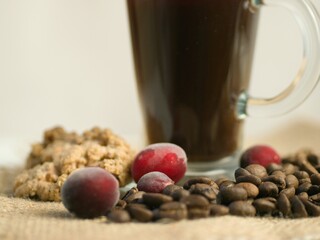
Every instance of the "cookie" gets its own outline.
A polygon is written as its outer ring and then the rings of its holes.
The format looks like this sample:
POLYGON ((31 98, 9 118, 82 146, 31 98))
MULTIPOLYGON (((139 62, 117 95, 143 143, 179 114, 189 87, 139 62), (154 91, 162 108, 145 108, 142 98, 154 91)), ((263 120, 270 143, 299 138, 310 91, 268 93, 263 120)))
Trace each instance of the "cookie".
POLYGON ((114 133, 109 129, 101 129, 97 127, 85 132, 81 135, 74 132, 68 132, 61 127, 57 127, 45 131, 42 142, 34 144, 28 157, 26 163, 26 169, 16 177, 14 184, 14 195, 18 197, 38 199, 44 201, 61 201, 60 189, 66 179, 74 170, 85 167, 93 166, 97 166, 105 169, 114 175, 118 180, 120 186, 124 186, 131 181, 130 168, 133 161, 135 152, 126 141, 114 133))

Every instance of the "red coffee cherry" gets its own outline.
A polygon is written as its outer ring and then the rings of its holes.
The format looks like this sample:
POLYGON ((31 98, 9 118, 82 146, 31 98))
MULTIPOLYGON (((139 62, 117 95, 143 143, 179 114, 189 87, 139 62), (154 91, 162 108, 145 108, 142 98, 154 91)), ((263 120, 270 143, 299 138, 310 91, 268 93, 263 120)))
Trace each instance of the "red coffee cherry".
POLYGON ((148 146, 144 149, 136 156, 131 169, 132 176, 136 183, 145 174, 150 172, 157 171, 164 173, 175 182, 177 182, 183 178, 185 174, 187 167, 187 157, 185 151, 180 147, 174 144, 168 143, 156 143, 148 146))
POLYGON ((259 164, 265 167, 266 167, 272 163, 279 164, 281 163, 281 159, 279 155, 272 147, 265 145, 257 145, 247 149, 247 150, 242 153, 240 160, 240 166, 243 168, 251 164, 259 164))

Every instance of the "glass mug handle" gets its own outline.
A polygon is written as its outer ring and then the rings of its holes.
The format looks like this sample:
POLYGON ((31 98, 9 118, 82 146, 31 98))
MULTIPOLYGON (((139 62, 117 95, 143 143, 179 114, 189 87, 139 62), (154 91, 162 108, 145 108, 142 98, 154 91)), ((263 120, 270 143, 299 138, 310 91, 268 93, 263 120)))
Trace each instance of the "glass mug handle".
POLYGON ((303 41, 303 59, 298 73, 292 82, 284 91, 272 98, 256 98, 251 96, 245 91, 240 94, 237 105, 237 114, 239 119, 245 119, 247 116, 258 117, 279 116, 292 110, 302 103, 309 95, 319 81, 320 71, 320 21, 319 14, 310 0, 250 0, 250 7, 254 12, 254 10, 264 6, 280 7, 288 9, 293 15, 299 26, 303 41))

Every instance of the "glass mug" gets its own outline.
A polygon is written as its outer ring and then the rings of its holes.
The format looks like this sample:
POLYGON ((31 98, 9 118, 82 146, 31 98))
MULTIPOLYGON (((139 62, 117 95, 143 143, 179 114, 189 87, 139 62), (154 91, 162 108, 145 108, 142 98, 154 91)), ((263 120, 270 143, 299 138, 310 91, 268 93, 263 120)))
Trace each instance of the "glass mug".
POLYGON ((283 114, 299 105, 311 92, 317 83, 320 75, 320 35, 319 16, 315 8, 309 0, 127 0, 137 86, 146 128, 147 143, 172 142, 185 149, 188 157, 188 173, 215 173, 229 170, 237 165, 236 157, 241 147, 243 120, 246 116, 266 116, 283 114), (288 9, 294 16, 300 28, 303 39, 303 60, 297 75, 289 87, 275 97, 269 99, 255 98, 247 93, 252 65, 260 8, 266 6, 282 7, 288 9))

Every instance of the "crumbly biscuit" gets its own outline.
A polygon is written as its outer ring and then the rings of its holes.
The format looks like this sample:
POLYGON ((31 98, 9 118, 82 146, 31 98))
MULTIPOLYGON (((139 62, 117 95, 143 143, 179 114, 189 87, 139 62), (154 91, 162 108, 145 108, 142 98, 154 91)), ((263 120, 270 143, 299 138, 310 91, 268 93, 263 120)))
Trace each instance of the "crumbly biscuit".
POLYGON ((105 169, 114 175, 119 181, 119 185, 123 186, 131 181, 130 169, 135 153, 128 143, 108 129, 101 129, 96 127, 79 135, 73 132, 69 133, 59 126, 44 132, 43 142, 34 144, 27 159, 26 168, 21 174, 16 177, 14 185, 14 193, 16 197, 30 198, 34 198, 45 201, 60 201, 60 190, 67 177, 75 170, 84 167, 93 166, 97 166, 105 169))

